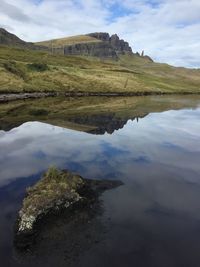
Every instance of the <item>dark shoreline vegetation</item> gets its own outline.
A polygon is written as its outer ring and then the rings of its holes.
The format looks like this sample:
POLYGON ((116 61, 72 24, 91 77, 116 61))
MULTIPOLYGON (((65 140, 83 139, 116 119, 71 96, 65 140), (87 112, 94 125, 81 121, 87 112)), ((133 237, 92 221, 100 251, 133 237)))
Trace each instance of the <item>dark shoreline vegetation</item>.
POLYGON ((38 182, 34 185, 26 190, 27 193, 23 201, 22 207, 19 212, 15 227, 15 233, 14 242, 16 247, 23 250, 29 249, 35 240, 41 226, 41 221, 45 221, 46 217, 53 215, 59 216, 64 211, 68 211, 69 216, 73 216, 74 212, 77 212, 82 209, 93 209, 93 205, 96 209, 96 204, 100 195, 105 191, 122 185, 122 181, 108 180, 93 180, 85 179, 78 175, 65 170, 61 171, 54 167, 50 167, 38 182))
POLYGON ((169 95, 167 96, 174 95, 200 95, 200 92, 188 92, 186 91, 178 93, 160 92, 155 92, 151 91, 153 92, 111 92, 113 93, 100 92, 94 93, 96 92, 70 92, 60 93, 48 92, 40 93, 36 92, 28 93, 17 93, 19 94, 14 93, 4 94, 0 94, 0 103, 3 103, 11 101, 19 100, 32 99, 36 99, 50 97, 78 97, 76 98, 83 97, 123 97, 144 96, 162 96, 169 95))

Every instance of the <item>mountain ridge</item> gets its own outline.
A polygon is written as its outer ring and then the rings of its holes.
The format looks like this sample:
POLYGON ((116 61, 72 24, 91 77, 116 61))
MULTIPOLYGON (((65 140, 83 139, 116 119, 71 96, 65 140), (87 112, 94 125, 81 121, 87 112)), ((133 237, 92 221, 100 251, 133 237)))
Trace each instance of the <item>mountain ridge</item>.
POLYGON ((23 48, 27 49, 38 50, 44 50, 44 47, 37 45, 31 42, 27 42, 21 39, 17 36, 14 34, 9 32, 3 28, 0 28, 0 45, 11 46, 23 48))
MULTIPOLYGON (((98 32, 81 35, 67 37, 38 42, 34 43, 25 41, 19 38, 15 35, 9 32, 2 28, 0 28, 0 45, 14 46, 26 49, 39 50, 45 50, 50 52, 53 54, 70 55, 89 56, 101 58, 106 59, 110 59, 119 60, 119 55, 128 54, 134 54, 132 49, 128 42, 122 39, 121 40, 117 34, 110 35, 109 33, 103 32, 98 32)), ((137 53, 138 56, 145 57, 151 61, 153 61, 151 58, 137 53)))

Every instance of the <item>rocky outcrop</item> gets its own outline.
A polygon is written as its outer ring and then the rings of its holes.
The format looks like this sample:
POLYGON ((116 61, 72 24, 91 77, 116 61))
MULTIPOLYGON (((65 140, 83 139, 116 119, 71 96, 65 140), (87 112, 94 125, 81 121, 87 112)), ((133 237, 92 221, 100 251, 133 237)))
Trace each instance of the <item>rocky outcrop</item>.
POLYGON ((69 46, 65 46, 64 49, 64 54, 67 55, 79 55, 92 56, 102 58, 106 58, 117 59, 118 57, 116 52, 110 44, 106 42, 98 42, 96 43, 87 43, 77 44, 69 46))
POLYGON ((110 37, 109 33, 103 32, 97 32, 95 33, 91 33, 87 35, 90 36, 99 40, 107 42, 110 42, 110 37))
POLYGON ((22 207, 19 213, 16 225, 15 240, 15 246, 21 249, 25 249, 31 245, 37 233, 37 227, 41 221, 45 219, 49 215, 54 214, 54 215, 61 211, 66 210, 68 211, 70 216, 77 210, 93 203, 103 191, 122 185, 121 181, 93 180, 84 179, 80 176, 67 171, 61 171, 53 167, 51 167, 44 175, 41 180, 32 187, 27 189, 27 195, 24 200, 22 207))
POLYGON ((116 53, 121 54, 128 53, 132 53, 132 49, 129 45, 129 43, 124 41, 124 40, 119 38, 117 34, 115 34, 111 36, 107 33, 103 33, 102 32, 98 33, 92 33, 87 35, 90 36, 107 43, 114 49, 116 53))
POLYGON ((132 54, 132 49, 129 45, 128 42, 124 42, 126 41, 120 39, 117 34, 115 34, 111 36, 107 33, 103 33, 99 32, 101 33, 92 33, 87 35, 89 36, 97 39, 97 42, 85 43, 79 43, 71 45, 65 45, 62 47, 56 47, 52 48, 52 52, 56 54, 73 55, 80 55, 96 57, 103 58, 101 59, 108 58, 117 60, 119 54, 123 54, 128 53, 132 54))

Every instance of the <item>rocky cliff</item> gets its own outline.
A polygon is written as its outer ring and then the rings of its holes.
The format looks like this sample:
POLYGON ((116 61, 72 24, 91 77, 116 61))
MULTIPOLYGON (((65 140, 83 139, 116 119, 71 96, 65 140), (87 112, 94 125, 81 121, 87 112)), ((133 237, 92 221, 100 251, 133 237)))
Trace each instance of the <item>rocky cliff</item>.
POLYGON ((111 46, 116 53, 124 54, 125 53, 132 53, 132 49, 129 45, 129 43, 124 41, 124 40, 119 38, 117 34, 115 34, 111 36, 107 33, 99 32, 101 33, 92 33, 87 35, 90 36, 107 43, 111 46))
POLYGON ((124 54, 128 53, 133 54, 132 49, 129 45, 129 43, 119 38, 117 34, 115 34, 111 36, 107 33, 99 32, 101 33, 91 33, 87 35, 89 36, 97 39, 97 42, 89 43, 82 43, 64 46, 64 50, 63 48, 54 48, 53 52, 59 52, 60 49, 63 49, 64 54, 67 55, 80 55, 93 56, 101 58, 108 58, 117 59, 119 54, 124 54), (98 41, 100 40, 101 42, 98 41))
POLYGON ((117 59, 118 57, 116 52, 110 44, 105 42, 99 42, 95 43, 86 43, 78 44, 67 46, 64 47, 64 54, 67 55, 79 55, 92 56, 102 58, 106 58, 117 59))

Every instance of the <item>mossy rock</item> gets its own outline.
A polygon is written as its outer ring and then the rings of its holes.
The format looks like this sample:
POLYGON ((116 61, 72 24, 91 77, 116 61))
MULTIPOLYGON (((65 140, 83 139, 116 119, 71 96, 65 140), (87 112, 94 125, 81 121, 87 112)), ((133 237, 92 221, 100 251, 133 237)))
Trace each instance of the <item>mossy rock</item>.
POLYGON ((36 227, 41 220, 47 217, 47 215, 54 214, 58 214, 58 212, 64 209, 72 213, 80 208, 89 207, 97 200, 99 195, 106 190, 122 185, 121 181, 95 180, 84 179, 80 176, 67 171, 61 171, 54 167, 50 167, 47 171, 35 185, 27 189, 27 194, 23 202, 21 210, 19 212, 16 226, 15 243, 18 248, 27 248, 32 242, 32 238, 35 234, 36 227))

